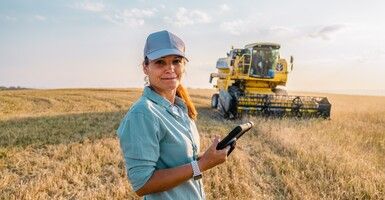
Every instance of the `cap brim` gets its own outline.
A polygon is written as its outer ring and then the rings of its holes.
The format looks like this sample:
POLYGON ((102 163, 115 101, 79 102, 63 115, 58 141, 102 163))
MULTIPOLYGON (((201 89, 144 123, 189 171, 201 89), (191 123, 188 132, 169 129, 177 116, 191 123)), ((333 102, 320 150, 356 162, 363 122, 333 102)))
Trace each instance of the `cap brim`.
POLYGON ((189 60, 185 57, 184 53, 176 49, 159 49, 161 50, 157 50, 146 55, 149 60, 155 60, 160 58, 163 57, 171 55, 175 55, 183 57, 188 61, 189 60))

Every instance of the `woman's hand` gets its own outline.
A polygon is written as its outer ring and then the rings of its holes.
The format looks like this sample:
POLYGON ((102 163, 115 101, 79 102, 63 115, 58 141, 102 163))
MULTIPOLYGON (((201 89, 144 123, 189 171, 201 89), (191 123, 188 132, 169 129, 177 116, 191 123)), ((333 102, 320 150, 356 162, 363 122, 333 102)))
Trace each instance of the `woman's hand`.
POLYGON ((221 150, 217 150, 216 147, 220 140, 218 136, 217 135, 214 139, 212 144, 200 158, 198 162, 199 167, 201 171, 202 172, 212 168, 216 166, 225 162, 227 158, 227 152, 229 151, 230 147, 231 146, 228 146, 225 148, 221 150))
MULTIPOLYGON (((193 172, 192 165, 189 163, 182 166, 172 168, 156 170, 149 180, 146 183, 143 187, 135 192, 140 196, 153 193, 165 191, 170 189, 188 180, 193 176, 193 172)), ((216 147, 219 142, 219 137, 215 137, 212 144, 200 158, 198 162, 199 167, 201 172, 205 171, 218 165, 226 161, 228 152, 231 146, 229 146, 224 149, 220 150, 216 150, 216 147)))

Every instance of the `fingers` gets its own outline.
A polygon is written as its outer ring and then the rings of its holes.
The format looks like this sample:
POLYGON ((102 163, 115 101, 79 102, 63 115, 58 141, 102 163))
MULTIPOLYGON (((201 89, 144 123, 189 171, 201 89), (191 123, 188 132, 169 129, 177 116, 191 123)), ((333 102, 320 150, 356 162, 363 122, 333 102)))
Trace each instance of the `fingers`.
POLYGON ((217 134, 213 139, 213 143, 218 144, 220 142, 220 138, 217 134))
POLYGON ((232 146, 226 146, 228 147, 223 148, 225 149, 217 150, 219 154, 225 155, 223 154, 225 154, 227 158, 227 153, 228 153, 231 147, 232 146))
POLYGON ((236 141, 234 141, 231 145, 231 147, 235 148, 236 146, 236 141))
POLYGON ((213 149, 213 151, 217 151, 220 154, 226 154, 226 158, 227 157, 227 153, 229 152, 231 148, 235 148, 236 144, 236 141, 235 141, 230 145, 221 150, 216 150, 216 148, 221 139, 218 135, 215 135, 213 139, 213 142, 210 149, 213 149))
POLYGON ((213 143, 212 144, 205 152, 201 158, 199 162, 203 163, 202 165, 205 170, 210 169, 222 163, 226 162, 227 158, 227 155, 231 148, 231 146, 228 146, 221 150, 217 150, 216 148, 219 142, 220 142, 220 137, 218 136, 214 136, 216 137, 212 138, 213 143))
POLYGON ((213 141, 211 147, 211 148, 216 149, 217 146, 220 141, 220 137, 219 136, 215 136, 212 140, 213 141))
POLYGON ((228 146, 224 149, 226 153, 227 154, 231 148, 231 146, 228 146))

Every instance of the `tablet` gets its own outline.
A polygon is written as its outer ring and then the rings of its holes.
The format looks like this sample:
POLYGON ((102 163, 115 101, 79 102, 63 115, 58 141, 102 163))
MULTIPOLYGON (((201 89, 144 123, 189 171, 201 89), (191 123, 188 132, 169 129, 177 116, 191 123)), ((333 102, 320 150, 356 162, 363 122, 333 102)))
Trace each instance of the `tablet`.
POLYGON ((254 123, 250 121, 246 123, 236 126, 223 140, 219 142, 216 148, 218 150, 224 149, 225 148, 230 145, 231 147, 228 153, 228 155, 232 152, 235 147, 235 144, 236 140, 240 138, 241 136, 252 128, 254 124, 254 123))

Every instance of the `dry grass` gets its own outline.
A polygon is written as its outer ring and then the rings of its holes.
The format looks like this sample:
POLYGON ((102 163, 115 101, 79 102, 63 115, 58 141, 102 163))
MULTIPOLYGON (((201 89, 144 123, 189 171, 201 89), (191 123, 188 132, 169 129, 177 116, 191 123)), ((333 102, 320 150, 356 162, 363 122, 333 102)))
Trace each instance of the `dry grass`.
MULTIPOLYGON (((257 126, 238 142, 237 149, 231 156, 226 164, 213 169, 204 175, 205 189, 208 199, 385 199, 385 97, 334 95, 327 94, 333 105, 331 120, 320 120, 270 119, 251 117, 257 126)), ((141 94, 139 89, 119 90, 99 90, 84 89, 80 90, 36 90, 0 91, 0 199, 137 199, 127 181, 123 162, 115 131, 121 119, 129 107, 141 94)), ((230 121, 221 119, 218 113, 209 108, 209 100, 213 90, 190 90, 200 113, 197 124, 200 132, 203 151, 210 143, 210 137, 218 134, 223 136, 235 125, 249 119, 230 121)))

